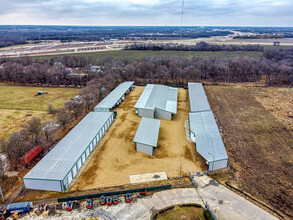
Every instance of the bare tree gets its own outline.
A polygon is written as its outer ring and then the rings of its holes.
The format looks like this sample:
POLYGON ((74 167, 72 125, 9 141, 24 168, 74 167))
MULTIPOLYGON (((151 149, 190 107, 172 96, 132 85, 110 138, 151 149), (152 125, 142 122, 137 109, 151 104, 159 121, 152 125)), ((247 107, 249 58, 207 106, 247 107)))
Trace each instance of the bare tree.
POLYGON ((70 122, 71 118, 69 113, 63 108, 58 108, 60 109, 56 110, 57 114, 57 122, 62 125, 63 129, 64 130, 69 122, 70 122))
POLYGON ((3 180, 5 176, 4 163, 2 160, 3 159, 0 159, 0 181, 4 181, 3 180))
POLYGON ((66 104, 64 104, 65 108, 70 112, 74 112, 73 113, 75 117, 76 120, 80 114, 81 116, 81 114, 83 111, 84 106, 82 101, 74 100, 70 100, 64 103, 66 104))
POLYGON ((3 153, 4 153, 8 160, 12 169, 13 166, 13 157, 14 155, 13 148, 10 147, 12 146, 10 146, 8 141, 2 141, 1 144, 1 148, 3 153))
POLYGON ((47 141, 49 141, 52 135, 58 128, 58 126, 54 120, 46 122, 43 125, 43 131, 47 141))
POLYGON ((36 145, 39 144, 39 137, 41 136, 42 132, 42 123, 40 118, 32 118, 32 119, 28 121, 26 125, 22 126, 24 127, 24 131, 28 138, 30 138, 31 142, 36 145))

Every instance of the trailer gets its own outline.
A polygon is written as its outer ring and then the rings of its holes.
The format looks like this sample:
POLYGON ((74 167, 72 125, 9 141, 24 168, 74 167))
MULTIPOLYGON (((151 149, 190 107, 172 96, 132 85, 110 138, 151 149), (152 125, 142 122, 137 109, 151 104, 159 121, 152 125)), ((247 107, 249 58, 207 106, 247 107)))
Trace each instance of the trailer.
POLYGON ((28 202, 21 202, 19 203, 13 203, 8 205, 7 208, 7 212, 10 216, 11 215, 17 212, 18 214, 22 214, 27 213, 29 212, 31 207, 33 207, 31 206, 33 205, 28 202))
POLYGON ((19 163, 24 166, 25 166, 38 155, 42 152, 42 147, 39 145, 34 147, 20 158, 19 159, 19 163))

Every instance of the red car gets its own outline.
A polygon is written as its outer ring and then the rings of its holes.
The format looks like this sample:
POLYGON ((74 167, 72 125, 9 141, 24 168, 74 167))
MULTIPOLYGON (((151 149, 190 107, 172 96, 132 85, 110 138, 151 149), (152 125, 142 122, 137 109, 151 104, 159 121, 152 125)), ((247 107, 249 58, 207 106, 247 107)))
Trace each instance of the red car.
POLYGON ((99 200, 100 205, 105 205, 106 204, 106 200, 104 196, 102 195, 100 198, 100 202, 99 200))
POLYGON ((113 204, 115 205, 119 203, 118 197, 115 195, 113 197, 113 204))
POLYGON ((107 198, 107 206, 111 206, 112 204, 112 199, 109 195, 107 198))
POLYGON ((125 196, 125 201, 126 203, 130 203, 132 200, 130 193, 127 193, 125 196))

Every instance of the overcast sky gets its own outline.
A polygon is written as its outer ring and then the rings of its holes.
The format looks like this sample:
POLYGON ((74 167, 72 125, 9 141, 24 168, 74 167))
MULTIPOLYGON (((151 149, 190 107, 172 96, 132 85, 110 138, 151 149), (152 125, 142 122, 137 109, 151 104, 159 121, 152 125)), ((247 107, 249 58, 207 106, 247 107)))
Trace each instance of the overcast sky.
MULTIPOLYGON (((98 26, 111 25, 136 25, 141 26, 145 25, 152 26, 160 25, 163 26, 167 25, 180 26, 181 22, 181 0, 0 0, 0 24, 5 25, 90 25, 98 26)), ((213 25, 224 26, 293 26, 293 0, 185 0, 183 25, 188 26, 211 26, 213 25)))

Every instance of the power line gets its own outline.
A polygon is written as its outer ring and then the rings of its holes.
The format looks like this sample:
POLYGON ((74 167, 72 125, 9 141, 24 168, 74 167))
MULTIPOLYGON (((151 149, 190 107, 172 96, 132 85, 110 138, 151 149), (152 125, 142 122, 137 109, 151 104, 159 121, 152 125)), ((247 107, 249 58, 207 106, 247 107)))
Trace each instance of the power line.
POLYGON ((182 0, 182 6, 181 19, 181 35, 180 40, 182 40, 183 30, 183 22, 184 8, 184 0, 182 0))

